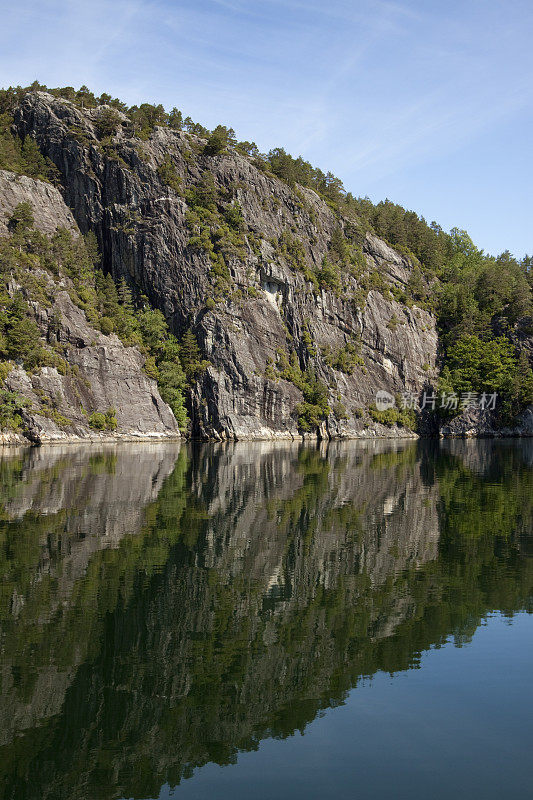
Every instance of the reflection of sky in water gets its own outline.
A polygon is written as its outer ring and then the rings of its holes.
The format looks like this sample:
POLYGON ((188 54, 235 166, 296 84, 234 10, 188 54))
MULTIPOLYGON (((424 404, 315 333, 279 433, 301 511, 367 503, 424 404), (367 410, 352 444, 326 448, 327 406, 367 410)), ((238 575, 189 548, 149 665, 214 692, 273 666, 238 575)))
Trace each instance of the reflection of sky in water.
POLYGON ((512 623, 496 613, 483 624, 467 647, 457 648, 451 643, 423 654, 420 668, 391 675, 380 673, 365 681, 350 693, 344 705, 319 716, 304 732, 289 739, 262 741, 257 752, 239 754, 238 764, 224 768, 209 763, 172 793, 167 785, 160 793, 161 800, 170 797, 205 800, 209 797, 266 800, 275 797, 308 798, 312 800, 331 797, 371 799, 380 798, 465 798, 522 798, 528 796, 531 788, 529 766, 532 742, 531 723, 531 670, 533 666, 533 618, 523 613, 513 618, 512 623))

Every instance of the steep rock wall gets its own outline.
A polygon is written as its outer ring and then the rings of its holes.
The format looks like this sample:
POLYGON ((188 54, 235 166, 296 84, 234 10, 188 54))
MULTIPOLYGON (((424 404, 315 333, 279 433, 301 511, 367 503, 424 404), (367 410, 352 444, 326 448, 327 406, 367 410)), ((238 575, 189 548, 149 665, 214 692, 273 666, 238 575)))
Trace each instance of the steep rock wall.
MULTIPOLYGON (((99 440, 112 437, 123 439, 179 437, 178 425, 168 405, 162 400, 156 384, 143 370, 144 358, 137 348, 124 346, 116 335, 106 336, 89 324, 84 314, 71 300, 66 283, 56 283, 44 273, 39 276, 53 286, 54 303, 48 308, 36 302, 32 302, 32 311, 44 341, 57 344, 65 354, 69 369, 64 375, 54 367, 43 367, 28 375, 19 363, 5 378, 5 386, 29 400, 31 405, 23 414, 25 435, 2 433, 2 441, 24 441, 25 436, 35 443, 88 439, 99 440), (110 432, 99 432, 92 429, 88 421, 92 411, 104 412, 109 409, 116 409, 117 430, 110 432)), ((40 181, 0 170, 0 237, 6 233, 5 222, 15 207, 22 202, 28 202, 32 207, 36 228, 47 235, 53 234, 58 227, 64 227, 79 235, 79 230, 58 189, 40 181)))
POLYGON ((365 411, 381 388, 393 393, 407 391, 418 394, 435 373, 437 338, 434 316, 423 310, 397 303, 389 289, 404 289, 412 270, 410 262, 376 237, 368 234, 362 241, 365 270, 381 277, 362 302, 357 278, 347 273, 336 291, 315 288, 278 245, 283 234, 296 238, 305 252, 305 266, 316 271, 330 250, 332 233, 340 226, 346 231, 351 223, 341 219, 311 190, 291 187, 256 168, 250 159, 233 150, 213 157, 203 154, 204 141, 186 133, 156 128, 148 141, 135 140, 126 117, 112 144, 99 142, 94 128, 100 110, 82 110, 42 92, 26 94, 15 114, 18 133, 31 135, 60 170, 65 200, 82 231, 95 231, 107 269, 136 285, 162 310, 177 334, 191 326, 210 365, 191 396, 192 435, 220 438, 269 438, 298 436, 297 407, 303 398, 299 389, 268 368, 284 353, 295 352, 302 370, 312 363, 318 378, 329 386, 329 407, 338 409, 322 425, 323 436, 403 435, 406 431, 373 423, 365 411), (228 275, 221 293, 210 253, 191 245, 190 192, 209 177, 220 208, 237 201, 241 210, 243 247, 239 253, 225 253, 228 275), (349 375, 327 364, 323 348, 335 352, 356 340, 362 360, 349 375), (175 178, 171 189, 161 178, 163 163, 171 163, 175 178))

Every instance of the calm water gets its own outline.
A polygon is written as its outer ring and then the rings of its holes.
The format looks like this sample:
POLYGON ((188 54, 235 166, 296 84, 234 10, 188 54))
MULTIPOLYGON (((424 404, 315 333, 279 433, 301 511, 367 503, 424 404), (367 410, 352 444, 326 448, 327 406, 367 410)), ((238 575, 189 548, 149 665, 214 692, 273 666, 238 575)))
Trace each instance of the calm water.
POLYGON ((533 442, 473 442, 417 443, 246 444, 219 446, 135 445, 3 452, 0 461, 0 797, 12 800, 108 800, 120 798, 247 799, 296 798, 524 798, 532 795, 533 605, 533 442))

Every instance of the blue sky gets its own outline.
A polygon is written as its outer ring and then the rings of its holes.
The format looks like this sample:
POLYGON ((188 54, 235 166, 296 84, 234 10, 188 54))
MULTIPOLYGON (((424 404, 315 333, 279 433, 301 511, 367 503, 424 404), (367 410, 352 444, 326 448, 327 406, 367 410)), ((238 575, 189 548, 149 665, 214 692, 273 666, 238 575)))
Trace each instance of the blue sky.
POLYGON ((477 245, 494 254, 508 248, 518 256, 533 252, 531 132, 533 128, 533 72, 531 66, 533 7, 531 0, 391 0, 179 0, 172 2, 137 0, 69 0, 20 0, 1 10, 0 85, 29 84, 36 78, 50 86, 86 84, 97 93, 107 91, 131 104, 146 101, 176 106, 209 128, 221 123, 233 126, 241 139, 255 140, 262 151, 278 145, 339 176, 355 195, 369 195, 374 201, 388 197, 446 227, 466 227, 477 245))

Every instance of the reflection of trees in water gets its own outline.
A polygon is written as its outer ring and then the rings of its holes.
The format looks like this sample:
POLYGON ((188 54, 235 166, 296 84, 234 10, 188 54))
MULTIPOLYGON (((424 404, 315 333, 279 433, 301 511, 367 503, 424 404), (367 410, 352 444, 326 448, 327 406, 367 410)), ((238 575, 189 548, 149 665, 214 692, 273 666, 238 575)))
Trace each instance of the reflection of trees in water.
POLYGON ((59 474, 50 463, 38 473, 16 458, 0 528, 2 569, 9 590, 2 595, 2 682, 7 738, 2 754, 2 783, 6 798, 156 796, 162 783, 176 784, 195 767, 211 760, 224 763, 234 760, 239 749, 252 748, 265 736, 287 736, 313 719, 321 708, 338 704, 362 676, 415 666, 423 650, 453 634, 459 643, 471 635, 488 609, 499 608, 511 613, 531 602, 533 570, 523 554, 531 528, 532 474, 519 448, 472 446, 443 447, 436 443, 401 446, 373 443, 365 446, 331 443, 327 449, 285 445, 250 445, 157 451, 141 464, 120 447, 113 458, 62 462, 59 474), (131 507, 127 526, 118 524, 126 507, 131 507), (73 578, 72 553, 78 555, 73 578))

